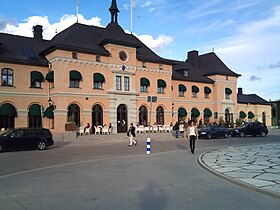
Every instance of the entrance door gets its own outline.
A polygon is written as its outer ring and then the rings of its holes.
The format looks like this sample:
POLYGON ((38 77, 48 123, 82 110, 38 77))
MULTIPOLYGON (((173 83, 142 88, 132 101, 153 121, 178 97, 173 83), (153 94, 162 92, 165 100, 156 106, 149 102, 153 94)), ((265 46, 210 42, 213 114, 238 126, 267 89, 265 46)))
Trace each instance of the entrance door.
POLYGON ((125 104, 122 104, 118 106, 117 111, 117 132, 120 133, 126 133, 127 131, 127 108, 125 104))

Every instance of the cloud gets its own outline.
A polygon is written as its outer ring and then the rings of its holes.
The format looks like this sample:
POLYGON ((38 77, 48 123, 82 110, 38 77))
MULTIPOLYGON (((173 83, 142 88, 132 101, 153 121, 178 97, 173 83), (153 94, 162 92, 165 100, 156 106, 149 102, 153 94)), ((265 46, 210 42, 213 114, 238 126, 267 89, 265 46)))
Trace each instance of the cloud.
POLYGON ((257 77, 253 75, 253 76, 250 77, 250 81, 261 81, 261 78, 257 77))
POLYGON ((174 41, 174 38, 170 36, 164 35, 159 35, 158 38, 154 39, 151 35, 141 35, 137 37, 143 42, 143 43, 156 52, 158 52, 164 49, 164 47, 165 47, 170 44, 174 41))
MULTIPOLYGON (((61 18, 59 22, 54 23, 50 23, 48 17, 49 16, 33 16, 29 17, 22 22, 23 23, 16 24, 12 22, 7 23, 3 29, 0 28, 1 33, 2 32, 7 33, 24 36, 31 37, 33 36, 32 28, 36 25, 42 25, 43 27, 43 35, 44 39, 51 39, 55 34, 60 32, 67 28, 71 25, 75 23, 77 20, 76 15, 70 14, 66 14, 61 17, 61 18)), ((89 25, 101 26, 101 19, 98 17, 94 17, 88 20, 83 17, 83 15, 79 14, 78 17, 79 23, 81 23, 89 25)))
POLYGON ((146 1, 142 4, 141 3, 141 7, 148 7, 152 5, 152 1, 148 0, 146 1))
POLYGON ((12 19, 8 19, 2 18, 4 19, 0 18, 0 31, 1 31, 5 29, 7 25, 16 25, 16 21, 15 21, 12 19))
POLYGON ((272 64, 271 64, 268 66, 270 70, 271 69, 280 68, 280 60, 278 63, 272 64))
POLYGON ((250 21, 236 27, 236 33, 232 32, 230 36, 221 38, 206 45, 201 47, 201 51, 208 51, 213 45, 215 48, 215 52, 228 67, 243 76, 238 79, 238 84, 242 84, 244 88, 265 98, 278 99, 279 95, 275 94, 275 90, 280 90, 279 75, 279 68, 280 64, 279 60, 280 50, 280 5, 271 9, 270 16, 267 17, 258 21, 250 21), (252 83, 248 83, 248 81, 258 81, 259 85, 252 85, 252 83), (258 75, 253 78, 252 75, 258 75))

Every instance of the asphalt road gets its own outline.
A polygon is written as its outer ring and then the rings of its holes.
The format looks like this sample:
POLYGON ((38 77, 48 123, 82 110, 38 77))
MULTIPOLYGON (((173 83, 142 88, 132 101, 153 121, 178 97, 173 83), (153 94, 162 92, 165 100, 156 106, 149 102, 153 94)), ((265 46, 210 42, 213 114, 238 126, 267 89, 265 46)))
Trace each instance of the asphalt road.
POLYGON ((207 172, 197 164, 197 157, 205 151, 232 146, 237 146, 280 142, 280 135, 276 133, 263 138, 258 137, 236 138, 208 140, 198 140, 195 155, 191 154, 185 139, 177 140, 171 137, 166 139, 153 139, 152 146, 152 153, 149 157, 145 153, 145 141, 139 137, 139 144, 135 147, 127 147, 127 140, 98 144, 89 142, 77 141, 62 142, 44 151, 33 150, 4 152, 0 156, 0 209, 6 210, 15 209, 41 210, 46 209, 131 209, 143 209, 147 210, 168 209, 274 209, 280 209, 280 200, 276 198, 236 185, 207 172))

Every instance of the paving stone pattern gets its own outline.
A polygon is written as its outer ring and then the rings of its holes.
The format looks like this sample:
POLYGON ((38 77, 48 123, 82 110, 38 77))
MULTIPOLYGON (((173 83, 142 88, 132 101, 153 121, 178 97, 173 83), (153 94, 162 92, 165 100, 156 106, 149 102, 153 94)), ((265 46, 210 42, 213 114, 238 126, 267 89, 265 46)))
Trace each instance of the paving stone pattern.
POLYGON ((265 145, 258 145, 238 147, 231 147, 206 153, 201 158, 204 164, 216 172, 233 179, 236 181, 239 181, 262 190, 278 194, 280 197, 280 144, 267 144, 265 145))

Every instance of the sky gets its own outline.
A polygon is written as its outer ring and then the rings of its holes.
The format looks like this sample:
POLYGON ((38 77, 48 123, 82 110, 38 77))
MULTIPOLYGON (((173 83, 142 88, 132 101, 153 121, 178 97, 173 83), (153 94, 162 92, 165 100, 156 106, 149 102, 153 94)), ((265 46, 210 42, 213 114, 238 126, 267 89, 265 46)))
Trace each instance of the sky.
MULTIPOLYGON (((280 0, 134 0, 132 16, 132 31, 137 37, 161 57, 183 61, 187 59, 187 51, 198 50, 200 55, 214 51, 223 62, 233 71, 242 75, 238 80, 238 87, 242 87, 244 94, 256 94, 267 100, 280 100, 280 0)), ((50 39, 58 33, 76 22, 76 0, 0 0, 0 32, 8 33, 31 37, 33 36, 32 27, 38 24, 43 25, 43 39, 50 39)), ((78 0, 78 19, 80 23, 105 27, 110 21, 110 14, 108 10, 111 4, 111 0, 78 0)), ((130 0, 117 0, 117 4, 120 11, 117 21, 128 34, 131 30, 130 0)))

